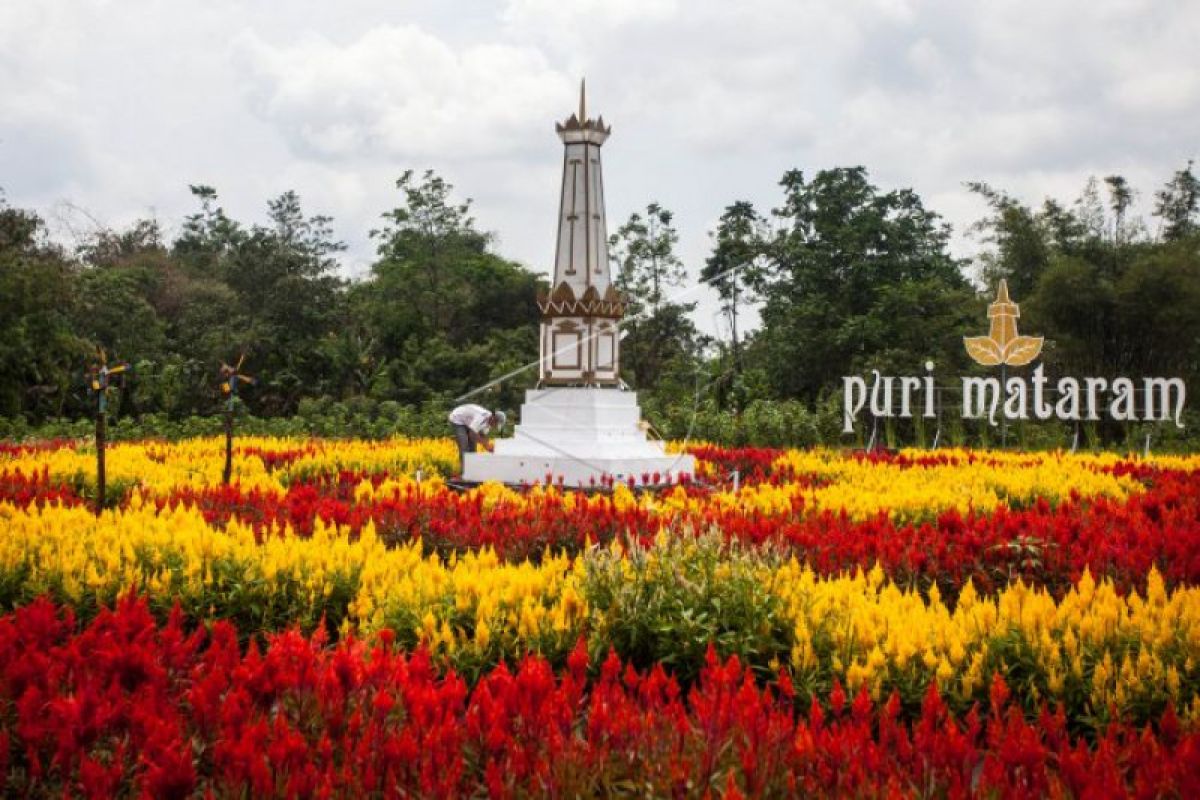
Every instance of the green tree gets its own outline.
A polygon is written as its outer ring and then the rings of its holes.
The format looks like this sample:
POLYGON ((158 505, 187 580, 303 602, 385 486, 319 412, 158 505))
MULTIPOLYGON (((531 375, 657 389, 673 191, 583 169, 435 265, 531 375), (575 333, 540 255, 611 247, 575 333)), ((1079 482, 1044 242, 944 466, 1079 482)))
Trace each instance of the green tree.
POLYGON ((163 357, 168 346, 164 320, 153 302, 159 292, 169 256, 162 243, 161 230, 155 220, 139 220, 125 231, 99 230, 79 247, 77 253, 81 263, 78 285, 80 308, 75 329, 95 346, 103 347, 115 356, 158 359, 163 357))
POLYGON ((387 380, 386 362, 381 356, 377 340, 367 331, 367 326, 350 318, 343 329, 328 333, 320 344, 321 354, 327 364, 328 371, 322 384, 322 394, 348 399, 357 396, 366 396, 387 399, 393 394, 391 382, 387 380))
POLYGON ((293 413, 301 397, 324 385, 328 366, 320 344, 329 334, 338 331, 344 321, 343 280, 338 276, 336 255, 346 247, 333 237, 330 217, 304 215, 298 195, 289 191, 268 203, 268 226, 253 226, 237 242, 224 260, 224 282, 235 292, 246 329, 240 348, 251 352, 255 369, 263 380, 254 400, 274 413, 293 413))
MULTIPOLYGON (((1010 234, 1009 221, 1017 219, 1024 237, 1000 234, 991 240, 996 249, 983 257, 990 264, 1019 263, 1021 253, 1037 251, 1042 264, 1027 295, 1014 295, 1022 304, 1022 321, 1047 340, 1043 361, 1052 372, 1095 376, 1177 375, 1193 381, 1200 377, 1200 257, 1186 229, 1195 210, 1188 165, 1158 194, 1157 214, 1165 221, 1162 240, 1151 240, 1144 226, 1128 217, 1135 191, 1120 175, 1104 178, 1110 193, 1107 209, 1099 200, 1098 182, 1090 179, 1079 199, 1070 207, 1048 198, 1038 213, 1008 195, 982 226, 1010 234)), ((1124 436, 1118 427, 1101 428, 1100 435, 1114 440, 1124 436)))
POLYGON ((919 333, 924 327, 964 331, 975 301, 955 259, 947 252, 949 230, 937 214, 925 209, 916 193, 906 189, 881 193, 869 180, 864 167, 825 169, 809 180, 798 170, 787 171, 782 180, 784 204, 773 212, 781 225, 770 245, 763 283, 763 328, 755 341, 762 349, 771 386, 777 395, 813 401, 848 372, 878 366, 911 373, 929 358, 943 365, 963 363, 961 341, 935 340, 919 333))
POLYGON ((1185 241, 1170 242, 1141 253, 1115 283, 1113 290, 1115 313, 1119 329, 1123 332, 1120 365, 1127 370, 1139 369, 1143 374, 1180 375, 1193 381, 1200 379, 1200 254, 1185 241))
POLYGON ((86 343, 75 333, 73 325, 79 304, 74 268, 59 248, 47 243, 42 220, 31 211, 9 207, 0 193, 0 312, 0 414, 7 416, 26 414, 38 418, 79 410, 81 404, 71 406, 71 398, 82 394, 82 373, 88 350, 86 343))
MULTIPOLYGON (((984 182, 970 182, 967 187, 986 201, 992 213, 971 227, 974 232, 983 234, 983 241, 995 248, 982 254, 980 276, 985 286, 995 286, 1004 278, 1015 298, 1028 297, 1033 291, 1050 258, 1048 231, 1031 209, 1006 193, 996 190, 984 182)), ((1077 217, 1057 205, 1048 210, 1049 218, 1048 226, 1063 238, 1076 239, 1081 233, 1077 217)))
POLYGON ((1132 233, 1127 215, 1136 194, 1122 175, 1109 175, 1104 180, 1109 189, 1110 201, 1110 207, 1113 214, 1113 237, 1117 242, 1129 239, 1132 233))
POLYGON ((172 251, 185 270, 187 279, 180 288, 190 302, 176 322, 180 335, 187 335, 189 344, 183 344, 178 371, 188 376, 187 383, 203 382, 210 400, 216 400, 214 375, 220 363, 246 352, 262 385, 246 398, 253 409, 272 414, 294 413, 300 398, 328 387, 327 350, 321 345, 329 335, 341 329, 345 320, 344 281, 339 277, 337 256, 345 246, 334 238, 329 216, 305 216, 299 196, 291 190, 268 202, 268 224, 245 227, 229 217, 219 205, 216 190, 206 186, 191 187, 201 204, 200 211, 188 217, 172 251))
POLYGON ((1190 159, 1185 168, 1176 172, 1170 181, 1155 195, 1156 199, 1154 214, 1162 220, 1163 225, 1162 236, 1166 241, 1177 241, 1197 233, 1200 214, 1200 181, 1193 172, 1193 163, 1190 159))
MULTIPOLYGON (((372 267, 371 277, 352 292, 353 312, 365 321, 364 334, 376 343, 378 357, 385 361, 387 377, 378 380, 393 387, 400 399, 411 402, 458 395, 493 379, 497 364, 525 365, 537 361, 537 293, 540 283, 536 275, 490 251, 491 237, 477 230, 470 214, 470 199, 460 203, 452 199, 453 186, 429 170, 419 178, 409 169, 397 181, 402 204, 384 214, 385 226, 372 232, 379 258, 372 267)), ((535 369, 503 388, 501 394, 480 399, 490 402, 512 402, 518 390, 536 379, 535 369)))
POLYGON ((755 287, 762 283, 769 232, 766 220, 746 201, 738 201, 726 207, 712 236, 713 248, 701 271, 701 278, 716 290, 720 299, 722 311, 730 325, 733 368, 733 396, 736 407, 740 410, 744 403, 743 375, 745 371, 739 315, 746 306, 756 301, 755 287))
POLYGON ((638 388, 653 391, 658 384, 676 383, 666 377, 694 370, 699 348, 699 334, 689 316, 696 304, 671 301, 667 291, 682 285, 686 279, 686 271, 675 250, 679 235, 672 224, 673 214, 656 203, 647 204, 645 216, 634 212, 609 240, 610 262, 616 269, 616 284, 626 298, 628 311, 622 321, 621 374, 638 388))
POLYGON ((406 170, 395 183, 403 196, 403 204, 383 214, 385 226, 370 233, 378 242, 379 260, 374 267, 376 281, 389 283, 410 302, 396 303, 386 327, 395 345, 414 335, 432 335, 437 332, 461 333, 470 325, 463 303, 470 303, 464 275, 458 268, 462 263, 486 256, 490 237, 476 230, 469 212, 471 200, 456 204, 451 199, 452 185, 429 169, 418 182, 413 170, 406 170))
MULTIPOLYGON (((75 314, 75 330, 94 347, 104 347, 111 356, 130 360, 136 368, 126 376, 116 413, 166 412, 174 416, 209 412, 218 397, 212 374, 221 357, 227 357, 227 337, 214 342, 214 335, 225 331, 231 318, 238 320, 236 295, 219 275, 211 274, 222 266, 220 259, 207 259, 200 265, 187 261, 165 245, 160 224, 155 220, 139 220, 124 230, 98 229, 77 248, 77 288, 81 313, 75 314)), ((206 189, 203 193, 215 201, 215 194, 206 189)))
POLYGON ((143 219, 135 221, 126 231, 115 231, 108 229, 100 229, 79 246, 77 255, 87 265, 96 268, 125 265, 131 262, 145 261, 147 257, 161 256, 166 254, 161 227, 156 219, 143 219))
POLYGON ((687 271, 675 252, 679 236, 672 224, 673 213, 653 201, 646 206, 645 217, 635 211, 609 240, 610 258, 617 266, 616 283, 631 301, 633 311, 648 310, 653 315, 667 299, 667 292, 684 284, 687 271))
POLYGON ((241 225, 227 216, 223 208, 217 204, 218 196, 215 188, 205 185, 190 185, 189 189, 192 195, 199 200, 201 207, 199 211, 186 217, 180 234, 172 246, 173 254, 196 274, 223 278, 226 271, 222 259, 233 251, 246 235, 241 225))
MULTIPOLYGON (((216 384, 217 369, 222 362, 248 349, 255 338, 247 305, 227 280, 234 271, 232 264, 249 235, 241 224, 229 217, 219 204, 216 189, 205 185, 193 185, 188 188, 201 205, 199 210, 185 218, 182 229, 170 247, 171 262, 165 271, 157 305, 166 322, 172 352, 155 369, 153 390, 166 412, 177 416, 211 410, 219 399, 216 384)), ((267 411, 271 408, 259 409, 260 393, 247 396, 258 410, 267 411)), ((251 362, 262 373, 255 354, 251 353, 251 362)), ((142 373, 137 380, 144 383, 148 376, 142 373)))

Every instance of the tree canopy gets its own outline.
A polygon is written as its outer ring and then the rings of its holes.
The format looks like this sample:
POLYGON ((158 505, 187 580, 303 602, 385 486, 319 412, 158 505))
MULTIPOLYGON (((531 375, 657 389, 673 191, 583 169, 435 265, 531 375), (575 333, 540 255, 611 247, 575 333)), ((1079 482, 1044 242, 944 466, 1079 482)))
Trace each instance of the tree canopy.
POLYGON ((778 228, 765 245, 765 265, 756 279, 763 299, 762 328, 754 340, 764 360, 771 390, 777 395, 811 400, 839 383, 844 373, 878 367, 896 374, 912 374, 929 357, 943 364, 962 363, 961 334, 976 312, 973 291, 963 275, 962 264, 949 255, 949 227, 910 190, 881 191, 871 183, 864 167, 823 170, 808 179, 798 169, 787 172, 781 181, 783 204, 772 212, 778 228))
MULTIPOLYGON (((961 339, 979 332, 996 283, 1003 278, 1037 333, 1047 338, 1042 363, 1061 374, 1200 376, 1200 185, 1190 161, 1150 194, 1151 220, 1137 217, 1139 189, 1115 173, 1086 183, 1075 200, 1047 198, 1035 203, 983 182, 966 184, 986 205, 986 215, 971 228, 984 247, 971 263, 950 254, 950 227, 909 188, 878 188, 862 166, 783 174, 778 207, 764 213, 745 200, 726 204, 711 233, 711 251, 700 265, 681 261, 673 213, 655 201, 629 216, 609 241, 614 278, 629 303, 622 345, 623 376, 655 409, 691 404, 695 397, 737 416, 761 402, 794 401, 812 408, 840 386, 840 376, 878 369, 888 374, 918 374, 928 359, 949 373, 971 369, 961 339), (729 336, 704 337, 690 318, 696 303, 677 296, 701 278, 716 291, 729 336)), ((217 409, 219 365, 244 353, 261 384, 242 398, 257 415, 292 415, 306 398, 367 399, 412 405, 447 404, 463 393, 514 372, 480 401, 511 408, 536 377, 537 339, 540 276, 495 251, 493 237, 477 226, 470 203, 437 173, 405 171, 396 182, 396 201, 371 234, 376 250, 368 275, 348 281, 340 260, 345 249, 328 216, 308 214, 295 191, 267 201, 264 224, 247 224, 229 216, 213 186, 190 186, 197 207, 169 238, 158 219, 140 220, 121 230, 99 229, 72 249, 53 241, 38 213, 0 203, 0 417, 83 417, 89 410, 84 372, 97 347, 134 364, 113 411, 118 415, 157 413, 176 418, 217 409)))

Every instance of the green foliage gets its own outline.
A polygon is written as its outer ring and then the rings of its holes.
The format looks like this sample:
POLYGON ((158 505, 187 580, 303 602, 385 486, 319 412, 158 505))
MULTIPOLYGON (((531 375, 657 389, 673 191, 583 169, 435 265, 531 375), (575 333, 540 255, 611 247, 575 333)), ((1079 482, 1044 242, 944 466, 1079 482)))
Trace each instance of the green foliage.
MULTIPOLYGON (((621 348, 624 379, 638 389, 646 416, 669 438, 780 446, 865 445, 870 431, 843 437, 839 422, 841 376, 877 369, 889 375, 920 375, 928 359, 946 376, 972 371, 961 337, 983 333, 985 308, 1001 277, 1022 309, 1022 331, 1046 337, 1042 360, 1049 375, 1178 376, 1195 386, 1200 376, 1200 185, 1190 162, 1154 194, 1155 231, 1133 214, 1137 191, 1120 174, 1090 181, 1074 203, 1047 199, 1038 207, 984 183, 968 184, 988 205, 987 216, 973 227, 987 246, 976 262, 979 294, 947 251, 949 229, 910 189, 880 190, 861 166, 783 175, 783 200, 769 220, 745 201, 724 208, 700 273, 715 288, 729 330, 728 343, 702 337, 690 318, 695 304, 673 302, 671 292, 687 281, 671 212, 654 202, 628 218, 610 241, 615 279, 630 301, 621 348), (748 333, 744 321, 753 306, 762 324, 748 333)), ((93 425, 83 372, 97 345, 134 366, 111 397, 112 436, 219 433, 219 365, 247 353, 246 370, 261 380, 243 394, 239 431, 377 436, 393 433, 444 433, 446 412, 459 396, 495 381, 476 401, 515 412, 537 372, 537 308, 538 276, 499 254, 443 177, 409 170, 397 180, 398 202, 372 234, 378 253, 367 277, 351 283, 338 276, 342 250, 327 216, 306 214, 293 191, 268 201, 266 224, 244 224, 226 214, 213 187, 190 186, 198 206, 170 241, 157 220, 139 220, 123 230, 98 230, 71 253, 50 242, 36 213, 0 205, 0 437, 87 436, 93 425)), ((947 413, 941 420, 890 421, 878 431, 885 444, 1000 444, 1000 430, 947 413)), ((1154 449, 1195 448, 1191 411, 1188 426, 1084 424, 1078 446, 1142 450, 1148 432, 1154 449)), ((1058 422, 1010 424, 1007 440, 1012 447, 1071 447, 1076 429, 1058 422)))
POLYGON ((699 365, 700 335, 689 316, 696 304, 677 302, 670 298, 670 290, 682 286, 687 277, 684 266, 674 251, 679 237, 671 223, 673 214, 652 201, 646 208, 645 217, 635 211, 609 240, 610 260, 615 270, 615 283, 627 301, 627 312, 622 322, 621 363, 622 378, 636 387, 648 392, 676 390, 687 384, 699 365))
POLYGON ((743 354, 743 335, 739 325, 739 316, 747 306, 758 300, 753 288, 762 284, 769 233, 766 222, 749 202, 739 201, 726 208, 712 237, 714 241, 712 252, 701 271, 701 278, 717 291, 723 312, 729 325, 731 367, 728 379, 722 378, 716 382, 715 391, 718 403, 723 407, 731 406, 740 411, 748 400, 748 388, 745 381, 746 364, 743 354))
MULTIPOLYGON (((540 283, 535 275, 489 251, 490 237, 476 230, 469 214, 470 200, 457 205, 451 202, 452 186, 429 171, 418 181, 410 170, 396 182, 403 195, 403 204, 383 215, 387 225, 371 234, 378 242, 379 261, 372 268, 372 280, 356 287, 351 298, 354 319, 362 320, 369 331, 375 358, 383 363, 372 382, 372 393, 412 403, 423 402, 434 396, 455 396, 479 386, 505 372, 536 361, 538 313, 535 300, 540 283)), ((501 402, 512 402, 524 384, 518 381, 507 387, 501 402)), ((524 381, 536 378, 535 370, 521 376, 524 381)))
MULTIPOLYGON (((644 415, 661 435, 675 441, 707 442, 735 446, 791 447, 865 445, 870 429, 849 442, 841 433, 841 397, 833 392, 818 402, 815 412, 799 401, 756 399, 741 413, 718 407, 712 398, 701 399, 694 408, 685 401, 649 397, 643 407, 644 415)), ((392 436, 447 436, 447 401, 434 400, 418 406, 360 396, 346 401, 325 397, 301 399, 296 414, 286 417, 261 417, 238 412, 237 433, 246 435, 381 438, 392 436)), ((1102 439, 1095 424, 1081 432, 1080 449, 1113 449, 1119 452, 1142 452, 1149 433, 1154 452, 1193 452, 1200 449, 1200 411, 1185 410, 1185 428, 1180 430, 1170 423, 1143 423, 1124 426, 1117 437, 1102 439)), ((137 417, 120 416, 109 422, 108 437, 112 441, 222 435, 222 415, 174 417, 162 413, 147 413, 137 417)), ((58 438, 88 440, 94 432, 94 422, 87 418, 70 419, 52 418, 35 424, 22 417, 0 418, 0 440, 20 442, 58 438)), ((1009 425, 1008 446, 1032 450, 1070 449, 1074 440, 1074 427, 1057 421, 1027 421, 1009 425)), ((1000 446, 1000 432, 984 423, 965 421, 952 414, 944 419, 938 446, 1000 446)), ((932 447, 936 426, 934 422, 895 424, 892 445, 932 447)), ((490 399, 484 401, 502 408, 514 408, 514 404, 490 399)))
POLYGON ((0 405, 0 415, 62 413, 67 409, 71 385, 82 373, 82 360, 90 350, 73 326, 73 317, 78 305, 77 271, 59 249, 46 243, 42 220, 33 213, 8 207, 0 195, 0 299, 0 405))
POLYGON ((695 372, 700 367, 699 350, 699 335, 688 314, 688 307, 681 304, 666 303, 644 317, 622 322, 622 332, 626 334, 621 343, 621 375, 630 383, 651 393, 678 401, 683 400, 676 391, 689 389, 695 372))
POLYGON ((683 400, 677 403, 651 401, 642 411, 664 437, 679 441, 699 441, 735 445, 782 447, 808 447, 824 443, 837 444, 836 434, 831 435, 820 415, 813 413, 806 404, 796 401, 753 400, 740 414, 730 409, 720 409, 712 398, 705 398, 693 407, 683 400))
MULTIPOLYGON (((296 414, 286 417, 261 417, 239 413, 236 423, 237 434, 275 436, 316 436, 332 438, 361 438, 376 439, 399 435, 410 436, 444 436, 448 434, 445 405, 431 402, 421 406, 408 406, 392 401, 377 401, 370 398, 356 398, 345 403, 325 397, 301 399, 296 414)), ((224 433, 222 415, 174 417, 161 413, 151 413, 135 417, 118 417, 110 422, 107 431, 108 441, 139 440, 149 438, 179 439, 197 436, 216 436, 224 433)), ((49 419, 34 425, 21 417, 0 418, 0 440, 25 441, 61 438, 68 439, 87 439, 94 433, 94 422, 88 419, 49 419)))
POLYGON ((635 211, 609 240, 610 258, 617 268, 616 283, 629 300, 633 314, 643 310, 655 311, 663 304, 669 302, 668 291, 682 285, 687 277, 684 265, 675 252, 679 234, 672 225, 673 213, 654 202, 647 205, 644 217, 635 211))
MULTIPOLYGON (((978 225, 995 249, 982 256, 982 273, 990 290, 1001 277, 1008 280, 1010 292, 1022 306, 1022 325, 1046 339, 1043 361, 1049 373, 1107 377, 1178 376, 1193 385, 1200 377, 1200 258, 1195 231, 1197 186, 1189 162, 1159 194, 1155 212, 1163 221, 1162 240, 1150 239, 1142 222, 1129 216, 1134 191, 1120 175, 1104 178, 1109 195, 1107 209, 1101 199, 1099 184, 1091 180, 1070 208, 1048 199, 1038 212, 1009 196, 982 185, 972 186, 990 202, 991 214, 978 225)), ((1129 442, 1129 426, 1103 421, 1087 427, 1087 437, 1100 446, 1119 446, 1129 442)), ((1164 431, 1154 439, 1181 441, 1190 437, 1164 431)))
MULTIPOLYGON (((247 370, 261 380, 242 397, 253 416, 274 417, 295 414, 305 398, 396 400, 416 406, 449 399, 536 360, 537 276, 488 251, 489 237, 476 231, 464 205, 450 203, 451 186, 431 172, 419 181, 409 171, 399 180, 403 205, 384 215, 386 225, 377 233, 380 257, 368 279, 351 285, 337 275, 343 244, 334 238, 329 217, 306 215, 295 192, 286 192, 268 203, 268 224, 246 226, 226 214, 213 187, 190 187, 201 208, 186 218, 176 240, 165 244, 158 221, 142 220, 123 231, 99 230, 71 255, 46 243, 41 220, 32 213, 0 205, 0 372, 0 416, 37 421, 90 415, 82 372, 96 345, 135 365, 111 411, 113 417, 131 416, 195 427, 188 418, 212 414, 220 409, 218 366, 247 353, 247 370)), ((483 399, 498 405, 514 405, 535 374, 532 370, 483 399)))
POLYGON ((880 191, 870 183, 864 167, 823 170, 810 180, 795 169, 783 176, 784 202, 774 213, 781 226, 769 246, 761 281, 763 330, 754 338, 774 395, 813 402, 822 391, 839 382, 841 376, 880 364, 903 366, 909 373, 930 357, 944 366, 963 362, 962 345, 945 331, 957 331, 975 309, 959 264, 948 253, 949 228, 911 190, 880 191), (932 341, 921 332, 931 325, 938 334, 932 341))
POLYGON ((982 281, 986 286, 995 286, 1001 278, 1005 278, 1014 297, 1027 297, 1032 293, 1045 266, 1048 256, 1048 221, 1040 218, 1016 199, 981 182, 967 183, 969 189, 986 199, 992 214, 972 227, 975 232, 983 234, 984 241, 995 248, 980 256, 982 281))
POLYGON ((623 548, 595 549, 586 555, 582 590, 591 616, 590 649, 600 659, 611 648, 640 669, 660 664, 672 670, 686 685, 698 675, 710 642, 722 658, 733 654, 762 675, 771 675, 771 663, 785 662, 789 656, 791 627, 784 618, 778 597, 760 579, 771 553, 725 542, 718 532, 697 536, 664 536, 650 549, 631 542, 623 548))
POLYGON ((1161 218, 1163 224, 1162 237, 1168 241, 1176 241, 1188 238, 1200 232, 1200 180, 1193 172, 1193 162, 1189 160, 1185 168, 1176 172, 1171 180, 1156 194, 1155 215, 1161 218))

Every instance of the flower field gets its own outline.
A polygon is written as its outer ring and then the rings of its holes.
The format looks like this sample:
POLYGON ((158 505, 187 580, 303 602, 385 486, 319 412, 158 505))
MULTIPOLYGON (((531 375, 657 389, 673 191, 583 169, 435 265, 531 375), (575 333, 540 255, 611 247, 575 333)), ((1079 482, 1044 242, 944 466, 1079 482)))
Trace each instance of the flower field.
POLYGON ((461 492, 446 486, 458 458, 449 440, 350 441, 244 438, 235 450, 233 485, 222 486, 223 441, 214 439, 119 444, 107 453, 111 509, 93 510, 94 452, 76 441, 0 446, 0 774, 6 794, 23 796, 725 796, 1193 796, 1200 790, 1200 458, 940 450, 876 454, 692 447, 698 474, 676 486, 642 490, 656 475, 586 493, 552 483, 519 491, 491 485, 461 492))

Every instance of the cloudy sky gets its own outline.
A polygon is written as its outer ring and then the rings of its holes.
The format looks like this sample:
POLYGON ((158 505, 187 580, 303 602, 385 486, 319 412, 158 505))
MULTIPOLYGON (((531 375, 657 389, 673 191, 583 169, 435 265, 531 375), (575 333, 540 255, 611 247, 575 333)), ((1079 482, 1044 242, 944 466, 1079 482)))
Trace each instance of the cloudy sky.
MULTIPOLYGON (((615 130, 604 150, 610 229, 652 199, 675 211, 683 256, 694 273, 707 255, 709 232, 726 204, 747 198, 766 211, 778 202, 777 181, 785 170, 863 164, 881 188, 911 187, 955 226, 958 253, 978 247, 963 232, 984 210, 962 182, 982 179, 1035 202, 1046 196, 1073 199, 1089 175, 1124 174, 1140 192, 1145 212, 1155 189, 1200 149, 1200 6, 1196 0, 824 0, 531 0, 435 2, 396 0, 204 0, 0 0, 0 183, 10 204, 38 209, 68 241, 94 222, 117 227, 151 214, 172 226, 193 209, 188 183, 212 184, 236 219, 261 221, 267 199, 291 188, 301 193, 307 212, 331 215, 348 246, 347 272, 361 275, 373 255, 367 232, 396 200, 394 180, 405 168, 434 168, 473 200, 479 226, 497 234, 499 251, 541 271, 551 264, 561 155, 552 124, 575 108, 579 76, 587 75, 590 111, 602 113, 615 130)), ((711 330, 712 304, 705 302, 696 321, 711 330)))

